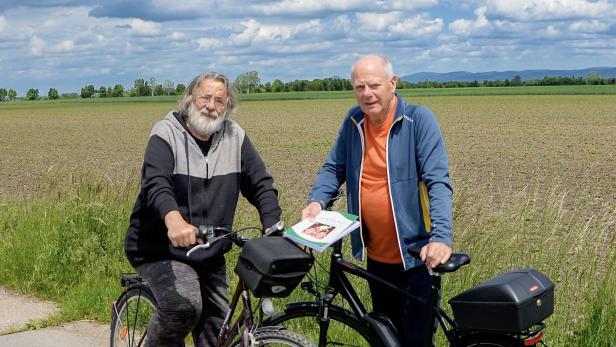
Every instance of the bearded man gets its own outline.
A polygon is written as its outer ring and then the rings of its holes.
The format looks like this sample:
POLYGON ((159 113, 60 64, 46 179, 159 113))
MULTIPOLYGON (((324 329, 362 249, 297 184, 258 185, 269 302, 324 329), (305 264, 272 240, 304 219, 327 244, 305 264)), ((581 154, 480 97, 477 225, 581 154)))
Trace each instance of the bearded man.
POLYGON ((232 227, 237 203, 240 191, 258 210, 263 227, 268 228, 280 219, 281 211, 272 178, 266 171, 265 165, 242 128, 228 117, 235 111, 238 101, 237 92, 226 76, 216 73, 204 73, 194 78, 187 88, 180 102, 180 109, 169 113, 152 128, 146 150, 142 170, 141 189, 130 218, 130 223, 125 240, 125 252, 132 266, 150 285, 159 306, 149 325, 146 346, 182 346, 185 338, 191 330, 196 347, 215 345, 217 335, 228 307, 228 285, 224 254, 232 247, 229 240, 215 242, 209 249, 199 249, 188 257, 186 252, 200 242, 195 235, 195 227, 200 225, 232 227))

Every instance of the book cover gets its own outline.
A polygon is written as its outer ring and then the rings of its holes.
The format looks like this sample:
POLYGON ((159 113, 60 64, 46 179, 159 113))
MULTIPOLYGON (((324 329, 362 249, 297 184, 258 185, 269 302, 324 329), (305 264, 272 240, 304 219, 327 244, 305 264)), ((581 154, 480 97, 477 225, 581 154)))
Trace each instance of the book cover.
POLYGON ((350 214, 345 212, 329 211, 324 210, 319 213, 314 220, 305 219, 294 225, 285 231, 285 236, 298 244, 306 246, 316 250, 322 252, 329 246, 360 226, 359 225, 358 216, 350 214))

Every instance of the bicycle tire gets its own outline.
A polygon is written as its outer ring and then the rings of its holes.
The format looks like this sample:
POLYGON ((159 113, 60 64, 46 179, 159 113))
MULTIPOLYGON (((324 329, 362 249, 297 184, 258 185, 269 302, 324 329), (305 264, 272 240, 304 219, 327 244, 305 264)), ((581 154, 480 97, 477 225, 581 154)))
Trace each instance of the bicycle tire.
MULTIPOLYGON (((326 345, 339 346, 380 346, 380 340, 368 326, 351 312, 341 307, 335 305, 331 305, 328 310, 329 314, 330 324, 326 335, 328 340, 326 345)), ((282 311, 275 314, 263 321, 263 325, 274 326, 281 326, 292 331, 297 331, 307 336, 310 340, 319 342, 319 314, 320 308, 318 302, 291 303, 282 311)))
POLYGON ((464 347, 522 347, 524 346, 523 342, 515 338, 510 336, 490 333, 478 333, 480 334, 467 335, 463 335, 457 345, 464 347))
POLYGON ((154 313, 156 309, 157 303, 150 289, 147 286, 141 285, 129 287, 113 306, 112 311, 110 342, 110 347, 137 347, 142 346, 145 341, 147 334, 147 329, 151 317, 154 313))
MULTIPOLYGON (((305 337, 305 336, 292 332, 280 327, 260 327, 253 333, 254 343, 255 346, 266 346, 275 347, 279 346, 298 347, 315 347, 317 346, 305 337)), ((233 343, 232 347, 238 347, 242 346, 241 341, 238 340, 233 343)))

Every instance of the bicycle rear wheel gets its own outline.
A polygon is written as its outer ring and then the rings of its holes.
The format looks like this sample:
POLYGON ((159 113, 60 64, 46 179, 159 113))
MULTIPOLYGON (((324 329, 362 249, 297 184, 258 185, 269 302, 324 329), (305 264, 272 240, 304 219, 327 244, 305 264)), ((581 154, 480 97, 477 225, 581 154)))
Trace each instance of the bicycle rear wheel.
MULTIPOLYGON (((338 306, 329 306, 329 325, 327 329, 324 333, 327 337, 326 346, 358 346, 365 347, 380 346, 380 341, 368 327, 364 322, 359 319, 352 313, 338 306)), ((263 322, 264 325, 273 326, 281 326, 289 330, 300 332, 312 341, 318 342, 320 330, 319 325, 319 302, 309 302, 307 303, 297 303, 288 305, 284 311, 277 313, 263 322)))
MULTIPOLYGON (((283 328, 277 327, 262 327, 255 330, 253 335, 254 341, 253 340, 255 346, 266 346, 273 347, 280 346, 303 347, 316 347, 316 345, 303 336, 289 331, 283 328)), ((237 341, 231 346, 237 347, 241 346, 241 341, 237 341)))
POLYGON ((149 322, 156 309, 156 301, 149 288, 142 286, 135 286, 129 288, 114 305, 112 309, 112 314, 110 344, 111 347, 136 347, 141 346, 145 343, 149 322))

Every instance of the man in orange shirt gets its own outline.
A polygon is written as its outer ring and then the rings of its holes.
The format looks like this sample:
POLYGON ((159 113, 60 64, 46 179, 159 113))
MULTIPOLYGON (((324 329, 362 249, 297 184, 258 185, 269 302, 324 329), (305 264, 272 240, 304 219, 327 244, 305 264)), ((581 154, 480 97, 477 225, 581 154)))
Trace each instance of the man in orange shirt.
MULTIPOLYGON (((431 111, 425 107, 408 103, 395 93, 397 78, 389 61, 381 56, 365 56, 358 60, 352 67, 352 81, 358 105, 350 110, 344 120, 337 140, 319 174, 309 196, 309 204, 301 212, 301 218, 313 218, 326 207, 341 185, 346 182, 348 195, 348 211, 360 216, 361 229, 353 232, 351 238, 354 256, 361 260, 367 247, 367 267, 369 271, 409 291, 419 297, 430 299, 432 282, 427 270, 447 261, 451 254, 451 200, 452 190, 449 182, 448 159, 443 139, 436 119, 431 111), (407 249, 413 246, 421 246, 421 261, 410 256, 407 249)), ((430 308, 406 299, 406 305, 400 305, 400 300, 391 300, 391 294, 386 288, 370 283, 374 311, 387 315, 394 323, 403 346, 430 346, 434 336, 425 336, 427 325, 437 327, 436 322, 427 322, 430 308)))

